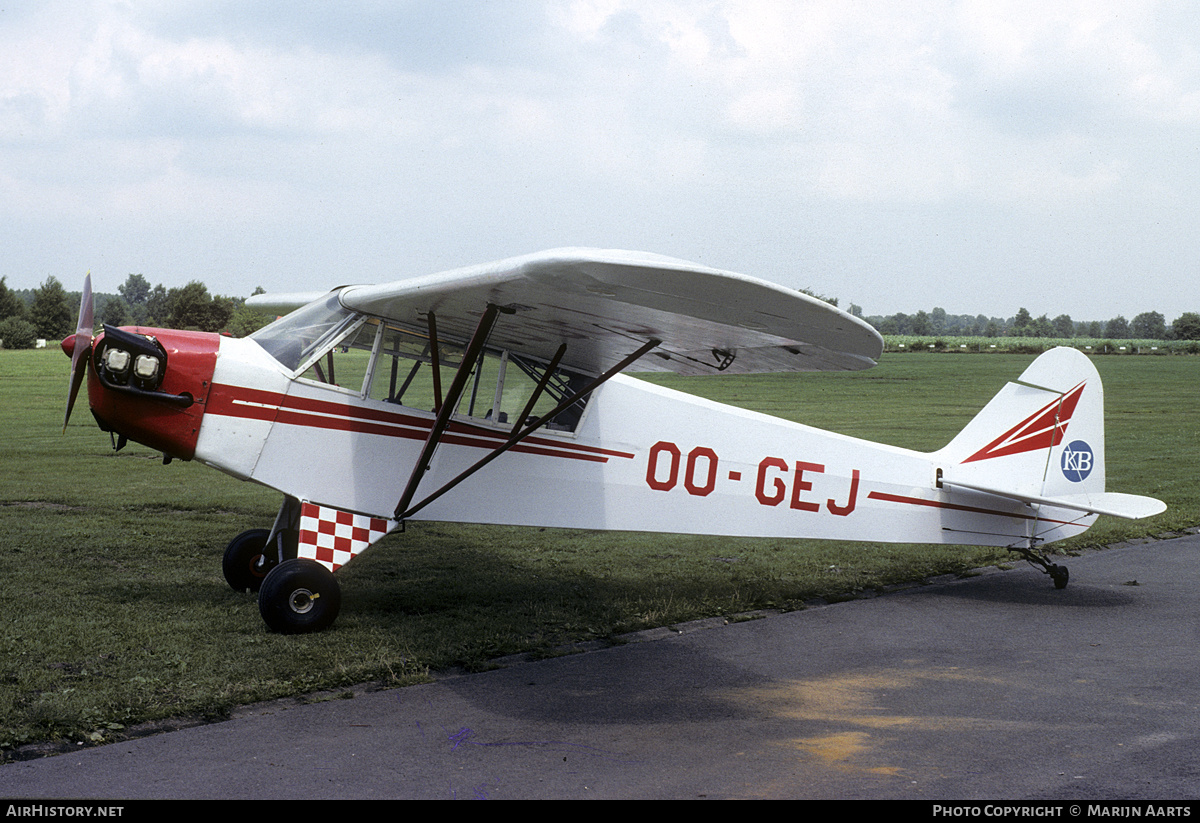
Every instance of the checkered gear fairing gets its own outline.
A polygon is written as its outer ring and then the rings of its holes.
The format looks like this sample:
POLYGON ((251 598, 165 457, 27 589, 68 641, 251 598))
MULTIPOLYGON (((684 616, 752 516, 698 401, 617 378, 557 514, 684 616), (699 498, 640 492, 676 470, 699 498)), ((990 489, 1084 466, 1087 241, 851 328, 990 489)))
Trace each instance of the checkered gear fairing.
POLYGON ((316 560, 333 572, 343 566, 373 543, 388 534, 396 525, 396 521, 357 514, 306 502, 302 504, 299 534, 298 557, 316 560))

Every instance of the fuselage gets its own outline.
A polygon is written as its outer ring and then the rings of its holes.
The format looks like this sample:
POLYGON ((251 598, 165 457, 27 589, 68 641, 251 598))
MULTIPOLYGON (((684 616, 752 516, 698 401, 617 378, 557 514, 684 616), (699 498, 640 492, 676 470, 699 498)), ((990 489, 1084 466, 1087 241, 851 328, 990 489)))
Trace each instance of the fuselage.
MULTIPOLYGON (((414 519, 538 526, 863 541, 1010 545, 1037 533, 1052 539, 1082 531, 1092 522, 984 494, 938 489, 939 456, 863 441, 681 393, 620 374, 594 391, 571 431, 542 429, 421 510, 414 519)), ((190 397, 186 408, 167 407, 160 397, 126 394, 109 387, 94 370, 89 378, 89 401, 101 426, 176 457, 196 460, 235 477, 263 484, 299 500, 389 518, 434 423, 434 410, 374 399, 357 379, 346 387, 298 375, 253 340, 166 330, 135 329, 158 340, 168 357, 160 394, 190 397)), ((449 482, 507 439, 512 426, 478 415, 456 415, 416 492, 417 501, 449 482)))

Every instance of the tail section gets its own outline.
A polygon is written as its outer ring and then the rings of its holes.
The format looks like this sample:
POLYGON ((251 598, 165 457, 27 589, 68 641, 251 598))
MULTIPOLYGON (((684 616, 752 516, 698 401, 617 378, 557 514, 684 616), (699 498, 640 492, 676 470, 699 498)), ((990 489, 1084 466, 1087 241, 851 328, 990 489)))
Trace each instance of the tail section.
POLYGON ((1088 356, 1069 348, 1055 348, 1038 357, 1014 383, 1007 384, 952 442, 934 456, 942 467, 940 480, 943 487, 968 489, 1022 501, 1039 508, 1051 523, 1062 523, 1038 535, 1040 540, 1055 540, 1084 531, 1100 513, 1133 519, 1151 516, 1165 510, 1165 504, 1152 498, 1106 492, 1104 448, 1103 391, 1100 378, 1088 356))

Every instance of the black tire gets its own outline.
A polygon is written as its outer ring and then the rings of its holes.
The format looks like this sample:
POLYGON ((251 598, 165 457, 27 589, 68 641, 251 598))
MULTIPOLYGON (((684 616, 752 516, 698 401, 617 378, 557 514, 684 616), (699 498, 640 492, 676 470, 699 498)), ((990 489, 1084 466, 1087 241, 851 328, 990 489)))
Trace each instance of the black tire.
POLYGON ((232 589, 239 592, 257 592, 271 565, 271 559, 263 557, 266 542, 270 535, 270 529, 252 529, 239 534, 228 545, 224 553, 222 566, 225 579, 232 589))
POLYGON ((1055 588, 1060 590, 1067 587, 1069 580, 1069 570, 1064 566, 1053 565, 1050 570, 1050 574, 1052 578, 1055 588))
POLYGON ((259 610, 270 630, 285 634, 311 633, 323 630, 333 623, 340 611, 340 588, 332 572, 315 560, 301 558, 284 561, 271 570, 263 580, 259 593, 259 610))

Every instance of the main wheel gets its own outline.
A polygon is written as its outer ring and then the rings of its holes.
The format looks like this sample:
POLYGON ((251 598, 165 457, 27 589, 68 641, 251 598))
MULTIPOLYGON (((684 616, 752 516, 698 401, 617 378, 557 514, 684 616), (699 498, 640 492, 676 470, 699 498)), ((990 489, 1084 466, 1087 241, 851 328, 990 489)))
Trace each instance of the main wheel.
POLYGON ((241 533, 228 544, 224 554, 222 567, 226 582, 237 592, 257 592, 263 580, 270 568, 272 559, 265 556, 264 550, 271 531, 267 529, 253 529, 241 533))
POLYGON ((304 558, 286 560, 274 568, 265 576, 259 591, 259 609, 264 620, 273 631, 286 634, 307 633, 321 631, 333 623, 340 609, 340 588, 332 572, 316 561, 304 558))

